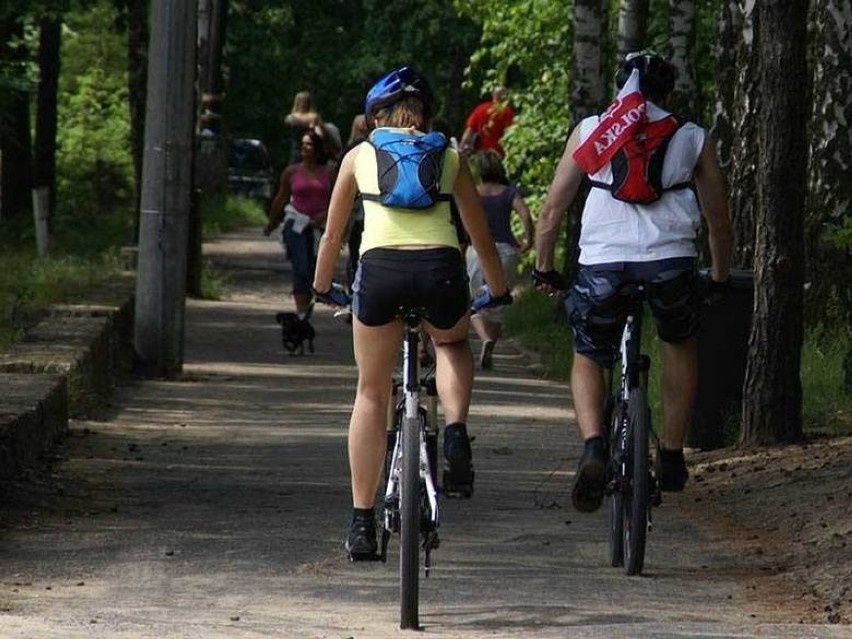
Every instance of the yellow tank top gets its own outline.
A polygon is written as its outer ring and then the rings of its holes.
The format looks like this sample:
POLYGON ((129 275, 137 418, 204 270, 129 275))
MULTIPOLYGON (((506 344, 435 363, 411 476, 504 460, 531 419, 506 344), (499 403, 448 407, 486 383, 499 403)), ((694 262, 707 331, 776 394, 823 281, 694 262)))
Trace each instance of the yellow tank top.
MULTIPOLYGON (((448 200, 439 202, 429 209, 417 210, 405 210, 389 208, 376 201, 364 200, 364 228, 360 250, 361 254, 373 248, 382 247, 428 245, 459 247, 457 236, 448 200)), ((355 178, 360 192, 379 194, 375 148, 367 142, 362 142, 353 152, 357 153, 355 161, 355 178)), ((448 147, 444 160, 440 192, 452 193, 459 166, 459 156, 457 151, 448 147)))

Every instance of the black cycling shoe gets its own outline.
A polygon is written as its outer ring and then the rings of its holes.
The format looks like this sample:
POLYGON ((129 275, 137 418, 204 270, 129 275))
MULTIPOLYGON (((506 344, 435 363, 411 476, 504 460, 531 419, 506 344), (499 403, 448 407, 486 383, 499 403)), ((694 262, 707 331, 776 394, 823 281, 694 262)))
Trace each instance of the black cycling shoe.
POLYGON ((661 471, 660 486, 661 490, 667 492, 679 492, 683 491, 689 477, 689 473, 686 467, 683 451, 683 449, 671 450, 660 448, 660 467, 661 471))
POLYGON ((456 423, 446 426, 444 433, 444 441, 443 445, 445 461, 445 467, 443 475, 443 494, 449 497, 470 498, 473 493, 474 474, 472 460, 472 451, 465 424, 456 423))
POLYGON ((586 441, 584 451, 579 464, 571 494, 572 503, 576 510, 583 512, 593 512, 600 508, 605 493, 607 456, 602 437, 594 437, 586 441))
POLYGON ((378 546, 376 538, 376 525, 373 517, 362 517, 357 515, 353 517, 345 544, 345 547, 350 561, 371 561, 378 559, 378 546))

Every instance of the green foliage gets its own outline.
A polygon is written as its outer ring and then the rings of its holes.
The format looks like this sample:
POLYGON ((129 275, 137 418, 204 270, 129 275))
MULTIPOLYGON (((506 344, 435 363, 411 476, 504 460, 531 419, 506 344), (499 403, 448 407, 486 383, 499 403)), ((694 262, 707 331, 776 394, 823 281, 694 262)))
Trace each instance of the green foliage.
POLYGON ((245 198, 230 196, 223 198, 216 196, 206 196, 202 202, 202 220, 203 236, 208 236, 250 226, 260 228, 266 224, 267 219, 262 204, 258 201, 245 198))
POLYGON ((536 211, 545 195, 568 134, 569 98, 568 94, 571 51, 571 9, 569 5, 541 0, 518 0, 508 3, 503 0, 456 0, 457 9, 481 25, 482 35, 479 48, 472 54, 468 73, 469 81, 478 75, 484 76, 480 92, 485 93, 498 84, 507 85, 509 98, 516 111, 515 125, 506 133, 503 143, 507 153, 507 171, 522 190, 531 210, 536 211))
POLYGON ((824 431, 840 434, 852 434, 852 395, 846 385, 847 381, 843 376, 850 373, 844 369, 848 365, 844 360, 852 350, 852 333, 847 326, 845 330, 837 328, 824 332, 810 332, 806 335, 803 349, 800 375, 802 383, 803 403, 803 418, 806 431, 824 431))
POLYGON ((226 272, 216 268, 210 261, 206 260, 202 263, 201 280, 201 286, 200 295, 201 299, 212 300, 220 300, 223 296, 225 287, 232 281, 226 272))
POLYGON ((233 135, 263 139, 270 148, 275 163, 281 165, 288 149, 283 120, 291 108, 294 95, 301 90, 311 90, 316 108, 324 120, 337 124, 345 142, 353 117, 362 110, 363 98, 371 82, 381 73, 394 66, 407 63, 414 65, 428 75, 442 105, 453 88, 454 59, 458 57, 465 61, 479 34, 470 21, 458 18, 450 4, 439 0, 405 0, 389 3, 366 0, 355 2, 348 0, 296 0, 283 6, 270 0, 253 2, 240 0, 231 3, 225 57, 228 92, 224 105, 226 125, 233 135))
POLYGON ((96 254, 108 247, 124 243, 130 240, 134 191, 132 166, 129 145, 130 130, 125 65, 126 56, 122 40, 110 30, 115 14, 109 3, 101 3, 90 11, 70 14, 62 49, 63 64, 58 108, 57 163, 57 212, 53 224, 54 242, 71 252, 96 254))
POLYGON ((852 204, 841 218, 839 224, 831 228, 827 229, 825 235, 828 242, 839 248, 843 248, 848 250, 852 250, 852 204))

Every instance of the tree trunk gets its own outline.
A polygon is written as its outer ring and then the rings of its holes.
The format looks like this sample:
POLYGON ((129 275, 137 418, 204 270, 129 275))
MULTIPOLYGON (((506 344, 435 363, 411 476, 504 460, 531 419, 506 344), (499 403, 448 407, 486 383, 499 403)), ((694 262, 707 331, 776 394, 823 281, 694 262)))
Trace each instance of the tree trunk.
POLYGON ((737 72, 733 94, 734 108, 732 112, 735 134, 731 154, 731 163, 728 173, 730 187, 729 195, 732 223, 736 238, 733 266, 749 270, 753 267, 754 245, 756 173, 759 156, 755 151, 754 141, 757 137, 758 112, 761 107, 756 85, 756 59, 755 34, 758 27, 754 9, 756 0, 746 0, 742 3, 733 1, 735 6, 731 13, 734 28, 739 31, 735 68, 737 72))
MULTIPOLYGON (((734 141, 737 137, 736 130, 736 116, 735 85, 737 80, 736 63, 737 40, 740 34, 739 24, 741 15, 737 0, 724 0, 720 9, 717 36, 713 50, 716 62, 715 69, 715 105, 712 118, 711 135, 716 145, 717 156, 724 176, 730 177, 732 173, 732 158, 734 141)), ((700 264, 706 264, 710 262, 706 223, 702 221, 697 240, 700 264)))
MULTIPOLYGON (((0 220, 28 220, 31 213, 31 138, 29 116, 29 97, 28 92, 18 87, 16 83, 0 94, 0 157, 2 168, 0 175, 0 220)), ((12 63, 9 68, 15 68, 25 60, 24 48, 12 46, 13 42, 21 41, 23 34, 23 25, 13 17, 0 19, 0 59, 12 63)))
MULTIPOLYGON (((600 112, 604 108, 606 99, 606 89, 603 72, 603 55, 606 30, 606 0, 574 0, 574 39, 570 94, 570 106, 569 121, 572 129, 584 118, 600 112)), ((579 249, 578 245, 581 214, 589 188, 585 184, 569 210, 565 227, 565 265, 564 274, 567 280, 572 281, 575 274, 579 249)))
POLYGON ((716 59, 715 78, 716 105, 714 111, 711 131, 717 146, 717 155, 724 174, 728 175, 732 166, 733 141, 735 137, 736 121, 735 87, 737 78, 736 67, 736 58, 737 38, 741 30, 740 26, 741 16, 737 0, 725 0, 722 4, 718 29, 718 35, 714 52, 716 59))
POLYGON ((806 179, 808 105, 806 51, 807 0, 762 0, 759 5, 760 25, 757 38, 759 90, 761 105, 757 149, 760 165, 757 171, 759 203, 756 230, 755 275, 755 310, 750 338, 744 389, 742 443, 751 445, 790 442, 802 437, 800 364, 803 333, 804 242, 803 231, 806 179))
POLYGON ((696 9, 694 0, 670 0, 670 38, 672 50, 671 61, 678 73, 670 105, 671 110, 687 119, 696 120, 698 115, 694 56, 696 36, 696 9))
POLYGON ((148 0, 126 0, 128 37, 128 87, 131 135, 131 148, 136 187, 136 203, 134 220, 133 239, 134 244, 138 242, 139 226, 139 203, 141 196, 142 170, 144 147, 145 109, 147 89, 148 37, 148 0))
POLYGON ((649 0, 620 0, 617 31, 617 50, 618 60, 623 59, 627 53, 640 50, 645 47, 647 23, 649 7, 649 0))
POLYGON ((808 284, 805 303, 809 324, 823 324, 827 326, 852 328, 852 246, 831 241, 830 235, 852 220, 852 139, 852 19, 852 3, 848 0, 815 0, 810 13, 813 103, 810 125, 810 158, 808 170, 808 197, 805 224, 805 248, 808 284))
POLYGON ((574 4, 574 40, 570 95, 570 108, 569 119, 571 127, 575 126, 581 119, 599 112, 604 105, 606 98, 606 89, 603 76, 603 50, 601 43, 605 37, 603 27, 605 14, 601 0, 576 0, 574 4))
POLYGON ((56 146, 57 124, 57 101, 58 81, 60 68, 61 18, 54 16, 44 16, 40 21, 40 37, 38 58, 39 66, 39 78, 37 105, 33 170, 33 188, 44 187, 49 188, 49 197, 48 220, 52 219, 55 211, 56 195, 56 146))

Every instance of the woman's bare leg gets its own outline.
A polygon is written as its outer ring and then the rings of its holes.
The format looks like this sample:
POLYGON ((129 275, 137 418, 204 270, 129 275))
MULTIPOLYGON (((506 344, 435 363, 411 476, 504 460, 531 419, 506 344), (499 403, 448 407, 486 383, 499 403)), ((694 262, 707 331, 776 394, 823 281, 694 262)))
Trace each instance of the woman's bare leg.
POLYGON ((354 508, 372 508, 381 473, 386 450, 386 423, 393 373, 401 343, 402 325, 399 321, 380 327, 365 326, 353 315, 353 336, 355 357, 359 372, 356 396, 350 421, 348 445, 352 488, 353 504, 354 508))

